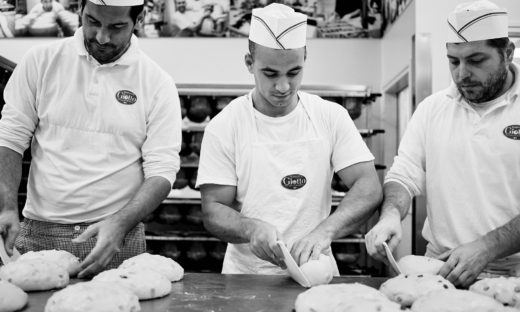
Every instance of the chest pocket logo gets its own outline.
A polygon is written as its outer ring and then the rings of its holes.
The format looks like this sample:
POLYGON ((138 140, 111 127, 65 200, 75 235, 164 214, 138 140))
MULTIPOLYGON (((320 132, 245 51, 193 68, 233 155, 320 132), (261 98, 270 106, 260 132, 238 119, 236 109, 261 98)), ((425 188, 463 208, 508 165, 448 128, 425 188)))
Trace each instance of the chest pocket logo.
POLYGON ((511 139, 514 140, 520 140, 520 125, 510 125, 506 127, 505 127, 503 131, 503 133, 506 137, 511 139))
POLYGON ((137 96, 132 92, 128 90, 121 90, 116 93, 116 98, 119 103, 126 105, 131 105, 137 102, 137 96))
POLYGON ((301 188, 306 184, 307 180, 304 176, 297 174, 294 174, 283 177, 281 181, 281 185, 285 188, 292 190, 295 190, 301 188))

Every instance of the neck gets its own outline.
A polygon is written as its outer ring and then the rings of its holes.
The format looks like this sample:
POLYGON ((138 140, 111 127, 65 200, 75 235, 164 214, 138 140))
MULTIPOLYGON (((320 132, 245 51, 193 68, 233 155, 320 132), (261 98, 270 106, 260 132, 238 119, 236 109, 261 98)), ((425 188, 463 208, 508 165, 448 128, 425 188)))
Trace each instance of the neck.
POLYGON ((292 112, 297 106, 299 99, 296 93, 289 101, 291 101, 286 105, 277 106, 270 103, 255 89, 252 95, 252 100, 254 108, 263 114, 272 117, 281 117, 286 115, 292 112))

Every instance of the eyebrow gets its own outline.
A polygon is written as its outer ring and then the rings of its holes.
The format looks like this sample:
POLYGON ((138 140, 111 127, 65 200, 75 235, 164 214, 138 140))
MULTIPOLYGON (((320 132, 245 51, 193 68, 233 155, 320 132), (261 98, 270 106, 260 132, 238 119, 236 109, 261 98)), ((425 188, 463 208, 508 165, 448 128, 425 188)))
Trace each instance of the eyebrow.
MULTIPOLYGON (((265 71, 279 72, 279 71, 268 66, 265 67, 260 70, 265 71)), ((288 72, 294 71, 296 70, 300 70, 304 67, 300 66, 296 66, 296 67, 289 69, 288 72)))
MULTIPOLYGON (((110 25, 126 25, 129 23, 125 21, 117 21, 114 23, 110 23, 110 25)), ((86 12, 86 16, 91 19, 96 20, 94 21, 99 22, 99 20, 93 16, 87 13, 86 12)))
MULTIPOLYGON (((465 58, 479 57, 480 56, 486 57, 488 55, 482 52, 477 52, 475 53, 474 53, 464 57, 465 58)), ((460 57, 453 56, 448 54, 447 57, 450 58, 457 58, 457 59, 460 57)))

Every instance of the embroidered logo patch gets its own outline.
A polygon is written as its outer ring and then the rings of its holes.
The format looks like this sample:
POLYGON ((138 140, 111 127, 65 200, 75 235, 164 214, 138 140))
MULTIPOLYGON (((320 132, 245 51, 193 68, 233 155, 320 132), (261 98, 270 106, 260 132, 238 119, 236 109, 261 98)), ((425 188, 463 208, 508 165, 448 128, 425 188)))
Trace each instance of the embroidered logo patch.
POLYGON ((520 140, 520 125, 510 125, 506 127, 505 127, 503 131, 503 134, 507 137, 513 140, 520 140))
POLYGON ((132 92, 128 90, 121 90, 116 93, 116 98, 119 103, 126 105, 130 105, 134 104, 137 100, 137 96, 132 92))
POLYGON ((289 175, 282 178, 281 183, 283 187, 291 190, 295 190, 301 188, 305 185, 307 181, 305 177, 301 175, 297 174, 291 174, 293 175, 289 175))

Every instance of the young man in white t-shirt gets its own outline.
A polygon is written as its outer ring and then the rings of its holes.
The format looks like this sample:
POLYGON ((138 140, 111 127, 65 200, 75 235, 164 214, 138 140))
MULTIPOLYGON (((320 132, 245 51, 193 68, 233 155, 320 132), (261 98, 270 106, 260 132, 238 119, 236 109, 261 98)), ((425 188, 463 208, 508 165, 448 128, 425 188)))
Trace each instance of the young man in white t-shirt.
POLYGON ((197 184, 201 187, 204 222, 207 229, 217 237, 229 243, 223 265, 222 273, 284 274, 281 251, 276 242, 281 240, 288 246, 297 263, 301 265, 323 253, 329 256, 336 275, 339 273, 330 248, 332 240, 353 233, 371 216, 381 199, 381 189, 375 170, 372 156, 346 110, 339 105, 299 91, 306 57, 305 37, 306 31, 306 16, 295 12, 289 7, 276 3, 253 11, 249 51, 245 58, 246 67, 254 75, 256 86, 250 93, 234 100, 208 124, 203 139, 197 184), (335 212, 331 214, 331 179, 335 171, 350 189, 335 212))

